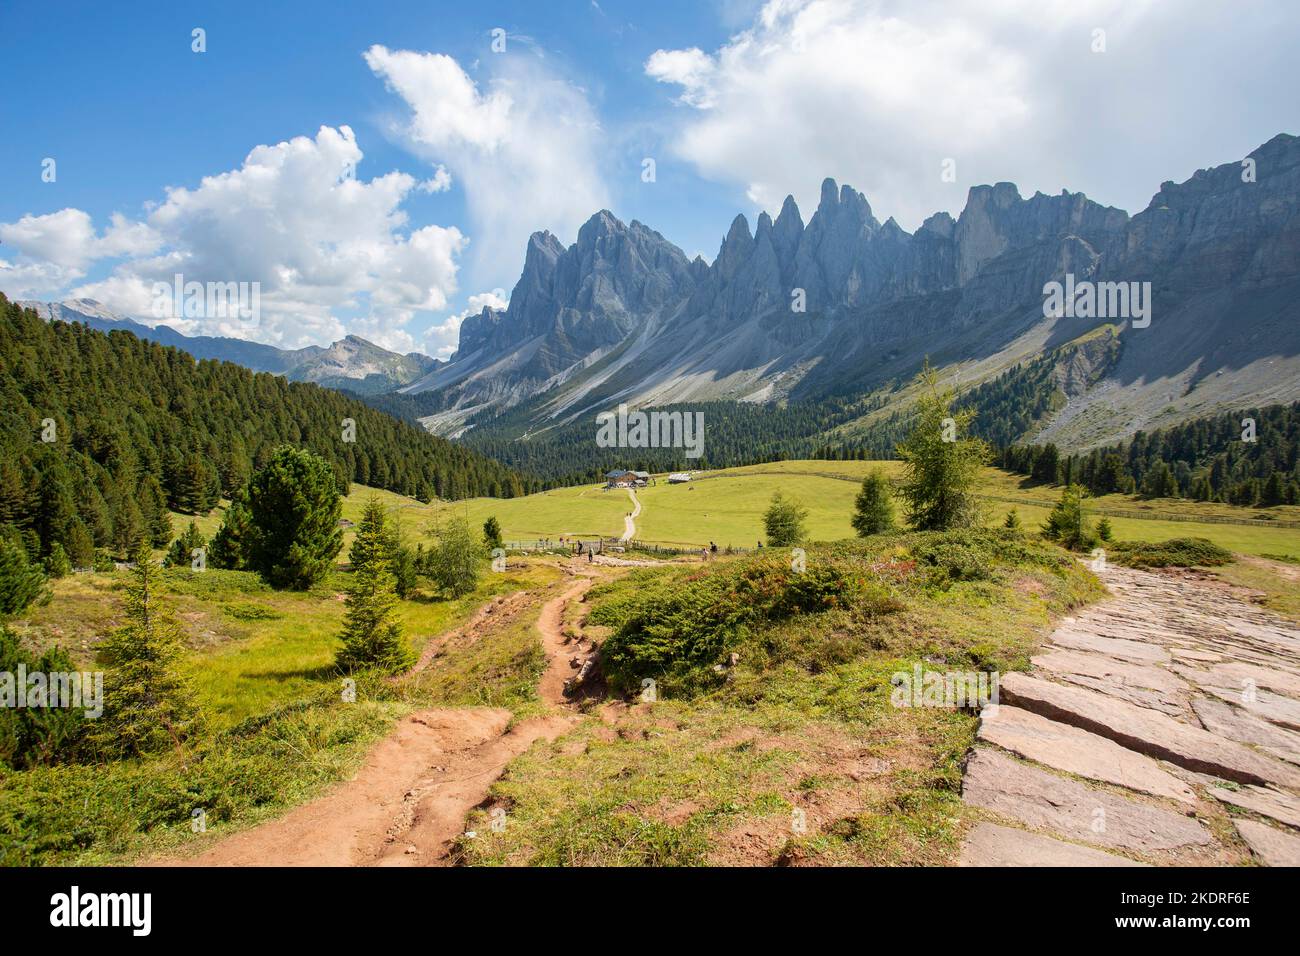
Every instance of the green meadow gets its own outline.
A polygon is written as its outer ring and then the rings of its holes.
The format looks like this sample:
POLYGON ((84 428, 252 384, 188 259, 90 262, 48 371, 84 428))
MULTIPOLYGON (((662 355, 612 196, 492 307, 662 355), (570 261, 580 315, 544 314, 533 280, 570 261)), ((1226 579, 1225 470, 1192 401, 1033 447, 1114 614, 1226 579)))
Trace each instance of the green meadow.
MULTIPOLYGON (((859 480, 871 469, 880 468, 892 479, 901 473, 901 462, 805 461, 780 462, 701 473, 691 482, 671 486, 659 475, 655 485, 635 492, 644 507, 636 522, 639 541, 684 547, 725 546, 752 548, 763 536, 763 514, 776 491, 798 500, 808 512, 807 523, 810 540, 831 541, 854 536, 850 521, 859 480)), ((1300 507, 1250 508, 1178 499, 1144 500, 1123 494, 1086 499, 1086 510, 1094 517, 1108 516, 1118 539, 1156 541, 1189 536, 1203 537, 1236 552, 1252 555, 1300 555, 1300 528, 1276 527, 1277 522, 1300 522, 1300 507)), ((495 513, 509 541, 574 534, 621 535, 624 514, 632 507, 626 493, 590 485, 556 490, 519 499, 477 499, 438 506, 417 506, 412 513, 456 510, 476 525, 495 513)), ((1060 495, 1060 487, 1036 486, 998 469, 985 468, 979 492, 986 504, 989 524, 1001 524, 1009 510, 1017 509, 1023 525, 1032 530, 1042 523, 1060 495)))

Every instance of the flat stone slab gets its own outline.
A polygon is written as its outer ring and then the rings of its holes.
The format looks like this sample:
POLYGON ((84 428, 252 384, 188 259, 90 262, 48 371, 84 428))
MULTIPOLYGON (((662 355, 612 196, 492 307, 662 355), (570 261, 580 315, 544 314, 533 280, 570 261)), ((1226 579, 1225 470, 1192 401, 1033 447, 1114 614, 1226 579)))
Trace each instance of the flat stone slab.
POLYGON ((1189 803, 1195 803, 1195 794, 1173 775, 1160 768, 1154 759, 1125 748, 1105 737, 1001 703, 992 716, 987 708, 979 726, 978 739, 997 745, 1018 755, 1075 775, 1118 785, 1136 791, 1189 803))
POLYGON ((1057 675, 1063 680, 1134 704, 1138 706, 1150 708, 1189 722, 1192 714, 1185 695, 1174 695, 1130 685, 1117 683, 1076 673, 1064 673, 1057 675))
POLYGON ((1260 787, 1243 787, 1236 791, 1216 786, 1207 788, 1207 793, 1219 801, 1255 812, 1296 828, 1300 828, 1300 798, 1284 792, 1260 787))
POLYGON ((1218 686, 1208 683, 1198 685, 1204 690, 1227 702, 1238 705, 1259 718, 1288 729, 1300 731, 1300 702, 1262 689, 1218 686))
POLYGON ((1058 673, 1083 675, 1119 685, 1148 689, 1174 694, 1188 689, 1187 683, 1169 670, 1156 666, 1135 664, 1114 659, 1101 654, 1067 650, 1056 650, 1034 656, 1031 661, 1034 666, 1058 673))
POLYGON ((1043 771, 988 748, 977 748, 968 762, 963 785, 963 802, 1015 819, 1034 828, 1050 830, 1069 839, 1112 848, 1139 851, 1165 851, 1187 846, 1203 846, 1214 842, 1208 830, 1194 819, 1083 785, 1079 782, 1043 771))
POLYGON ((1215 697, 1197 697, 1191 702, 1194 712, 1205 728, 1213 733, 1244 743, 1258 746, 1283 759, 1295 764, 1300 764, 1300 734, 1278 727, 1215 697))
POLYGON ((1207 670, 1213 678, 1210 682, 1220 686, 1244 686, 1248 683, 1294 699, 1300 699, 1300 675, 1278 667, 1268 667, 1237 661, 1216 664, 1207 670))
POLYGON ((1148 708, 1142 707, 1084 688, 1059 684, 1018 673, 1004 675, 999 684, 1000 701, 1111 739, 1129 749, 1168 761, 1189 769, 1242 783, 1277 784, 1289 787, 1300 787, 1300 769, 1253 751, 1243 745, 1148 708))
POLYGON ((1166 663, 1170 661, 1169 651, 1160 646, 1127 639, 1103 637, 1084 631, 1077 631, 1069 629, 1058 629, 1051 637, 1051 642, 1057 646, 1107 655, 1122 660, 1140 663, 1166 663))
POLYGON ((1027 831, 981 822, 972 829, 962 850, 958 864, 967 867, 1035 867, 1039 866, 1098 867, 1140 867, 1148 865, 1102 851, 1071 844, 1027 831))
POLYGON ((1300 866, 1300 837, 1254 821, 1244 820, 1233 820, 1234 824, 1238 832, 1254 854, 1265 864, 1272 867, 1293 867, 1300 866))

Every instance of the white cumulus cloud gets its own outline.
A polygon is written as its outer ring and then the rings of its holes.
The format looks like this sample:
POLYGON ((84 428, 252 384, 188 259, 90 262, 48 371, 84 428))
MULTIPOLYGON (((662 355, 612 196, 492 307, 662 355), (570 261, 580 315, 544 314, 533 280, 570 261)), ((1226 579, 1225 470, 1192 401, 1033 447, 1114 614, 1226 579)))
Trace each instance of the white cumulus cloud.
POLYGON ((1277 76, 1294 74, 1283 58, 1300 30, 1300 8, 1280 0, 1265 0, 1248 15, 1208 0, 1162 5, 1151 0, 985 0, 967 5, 928 0, 769 0, 748 25, 711 54, 692 48, 655 51, 643 64, 647 76, 677 88, 681 109, 671 139, 674 150, 710 179, 741 185, 755 204, 775 211, 785 194, 793 191, 807 219, 822 177, 830 176, 863 190, 882 219, 891 214, 909 229, 940 208, 959 213, 971 184, 1011 180, 1026 194, 1071 188, 1136 213, 1165 179, 1184 179, 1198 167, 1234 160, 1281 130, 1279 118, 1291 115, 1291 86, 1277 76), (956 183, 943 181, 944 160, 955 160, 956 183))
MULTIPOLYGON (((136 223, 117 215, 102 235, 96 233, 88 213, 74 209, 0 225, 0 240, 21 251, 17 261, 0 264, 0 286, 32 295, 66 291, 72 296, 98 299, 116 310, 148 320, 162 319, 188 334, 230 335, 291 347, 334 340, 345 333, 345 323, 384 346, 411 348, 414 340, 403 328, 417 313, 444 310, 456 289, 457 259, 468 243, 458 228, 433 225, 411 230, 401 204, 421 183, 407 173, 391 172, 366 180, 355 174, 364 157, 349 126, 253 148, 239 168, 203 178, 196 188, 174 187, 136 223), (258 283, 261 320, 253 322, 239 316, 159 314, 154 294, 156 283, 174 284, 177 274, 187 283, 258 283), (68 288, 98 259, 122 259, 107 277, 68 288)), ((447 188, 446 170, 434 174, 431 188, 447 188)))
POLYGON ((397 132, 418 152, 448 168, 464 192, 475 242, 474 254, 479 273, 490 281, 512 282, 521 268, 527 237, 542 228, 573 239, 579 225, 599 209, 609 205, 609 196, 600 168, 601 128, 583 90, 549 71, 542 62, 529 54, 494 54, 485 61, 493 73, 480 85, 452 57, 436 53, 394 50, 376 44, 365 53, 366 63, 410 109, 397 132))
POLYGON ((97 259, 149 254, 157 248, 160 240, 155 231, 145 223, 131 222, 115 212, 110 218, 110 225, 101 235, 96 232, 90 216, 81 209, 66 208, 57 212, 39 216, 27 215, 14 222, 0 224, 0 242, 15 248, 20 253, 16 261, 0 263, 0 275, 15 296, 39 295, 62 288, 85 275, 86 268, 97 259))
POLYGON ((508 295, 504 289, 499 288, 491 291, 471 295, 467 301, 467 308, 460 312, 447 317, 444 321, 430 326, 426 332, 424 351, 428 354, 441 359, 448 359, 457 350, 461 325, 466 318, 479 314, 486 306, 498 311, 504 311, 509 305, 508 295))

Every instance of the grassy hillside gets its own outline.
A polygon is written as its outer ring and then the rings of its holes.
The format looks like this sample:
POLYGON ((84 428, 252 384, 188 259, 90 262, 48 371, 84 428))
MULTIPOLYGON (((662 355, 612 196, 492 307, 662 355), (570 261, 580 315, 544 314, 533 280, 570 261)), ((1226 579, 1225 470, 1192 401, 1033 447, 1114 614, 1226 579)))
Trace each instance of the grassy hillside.
MULTIPOLYGON (((193 681, 206 722, 203 734, 184 750, 137 760, 46 766, 0 774, 0 865, 118 863, 203 841, 190 832, 191 809, 202 807, 214 831, 250 825, 318 795, 325 786, 353 774, 368 748, 410 711, 429 704, 518 698, 535 680, 538 652, 533 633, 514 633, 509 642, 489 641, 459 656, 453 667, 428 669, 419 679, 396 683, 370 678, 360 680, 355 703, 342 701, 340 678, 333 666, 344 609, 340 593, 349 574, 337 571, 308 592, 272 591, 250 573, 177 569, 163 573, 162 599, 178 613, 188 647, 181 667, 193 681)), ((10 624, 35 649, 58 643, 70 651, 78 665, 90 667, 101 639, 121 622, 125 571, 77 574, 53 582, 53 600, 10 624)), ((544 591, 562 577, 554 566, 516 563, 504 573, 483 575, 475 592, 451 601, 420 590, 398 605, 409 645, 418 653, 429 639, 465 622, 476 609, 495 596, 533 589, 544 591)))
POLYGON ((721 560, 710 566, 639 571, 592 594, 588 631, 606 635, 602 652, 615 689, 634 692, 647 679, 657 680, 656 700, 607 705, 567 736, 519 758, 493 790, 493 804, 509 807, 510 826, 493 833, 481 811, 468 821, 479 837, 461 843, 464 862, 494 865, 909 865, 950 863, 959 844, 966 812, 959 799, 961 764, 977 725, 973 710, 893 705, 894 675, 920 667, 947 673, 1021 669, 1050 617, 1099 594, 1097 581, 1060 550, 995 532, 911 535, 808 549, 806 573, 792 573, 787 550, 721 560), (712 666, 735 653, 739 661, 731 668, 712 666))

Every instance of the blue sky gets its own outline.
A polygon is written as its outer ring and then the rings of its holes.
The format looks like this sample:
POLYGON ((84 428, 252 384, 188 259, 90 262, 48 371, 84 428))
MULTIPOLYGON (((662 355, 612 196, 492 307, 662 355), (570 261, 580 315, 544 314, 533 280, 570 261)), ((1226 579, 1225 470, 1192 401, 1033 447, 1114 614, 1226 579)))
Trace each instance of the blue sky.
POLYGON ((502 301, 517 278, 528 232, 548 227, 569 244, 581 222, 603 204, 624 219, 640 219, 691 253, 711 259, 734 214, 775 208, 791 192, 809 218, 823 176, 862 188, 881 221, 893 214, 907 230, 940 208, 958 215, 971 184, 1010 179, 1026 194, 1070 188, 1136 213, 1165 179, 1184 179, 1198 168, 1234 160, 1278 132, 1297 132, 1294 53, 1300 34, 1295 4, 1158 3, 1142 0, 992 0, 983 4, 890 0, 483 3, 56 3, 7 0, 0 9, 0 54, 10 80, 0 98, 0 290, 25 298, 90 296, 151 322, 148 288, 177 271, 201 281, 260 281, 265 315, 255 327, 206 318, 168 317, 183 331, 239 335, 293 347, 356 332, 392 347, 450 354, 462 312, 502 301), (194 28, 206 31, 206 51, 192 51, 194 28), (358 157, 353 181, 339 186, 339 173, 358 157), (955 160, 955 182, 939 176, 948 159, 955 160), (46 158, 56 163, 53 182, 41 179, 46 158), (655 161, 654 182, 642 179, 647 157, 655 161), (504 30, 505 50, 493 50, 494 30, 504 30))

